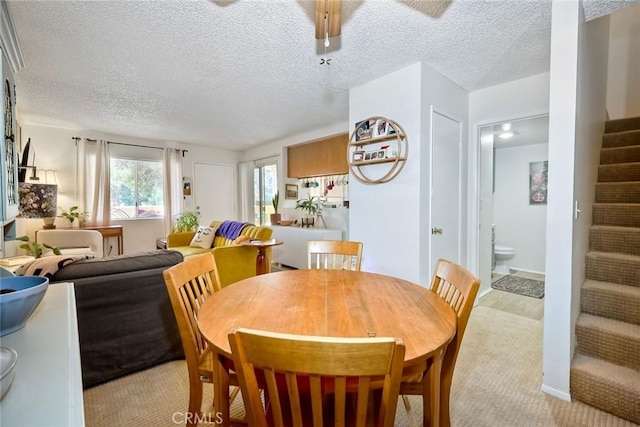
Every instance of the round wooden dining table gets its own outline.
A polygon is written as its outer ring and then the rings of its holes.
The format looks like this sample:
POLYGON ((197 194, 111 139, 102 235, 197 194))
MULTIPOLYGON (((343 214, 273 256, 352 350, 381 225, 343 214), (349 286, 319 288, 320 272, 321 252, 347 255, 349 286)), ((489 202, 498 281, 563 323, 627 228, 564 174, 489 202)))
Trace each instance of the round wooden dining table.
POLYGON ((406 347, 403 376, 407 379, 425 371, 423 386, 429 399, 424 399, 425 423, 438 426, 439 422, 440 374, 443 353, 456 332, 456 315, 450 306, 435 293, 426 288, 402 279, 374 273, 356 271, 311 269, 277 272, 248 278, 226 287, 209 297, 200 309, 198 316, 198 328, 213 351, 215 376, 214 383, 214 411, 223 425, 229 425, 229 374, 227 370, 231 356, 228 333, 238 327, 302 335, 337 337, 392 337, 402 339, 406 347))

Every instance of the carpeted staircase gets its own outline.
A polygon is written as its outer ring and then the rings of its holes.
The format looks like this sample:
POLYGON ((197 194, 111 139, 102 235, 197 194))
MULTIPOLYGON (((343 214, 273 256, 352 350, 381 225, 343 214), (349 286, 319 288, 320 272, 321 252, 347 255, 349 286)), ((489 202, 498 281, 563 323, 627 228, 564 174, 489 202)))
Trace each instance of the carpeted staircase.
POLYGON ((571 369, 571 393, 573 398, 633 422, 640 424, 640 117, 608 121, 605 126, 593 213, 593 223, 590 230, 590 249, 586 256, 586 279, 582 287, 581 310, 576 326, 577 346, 571 369))

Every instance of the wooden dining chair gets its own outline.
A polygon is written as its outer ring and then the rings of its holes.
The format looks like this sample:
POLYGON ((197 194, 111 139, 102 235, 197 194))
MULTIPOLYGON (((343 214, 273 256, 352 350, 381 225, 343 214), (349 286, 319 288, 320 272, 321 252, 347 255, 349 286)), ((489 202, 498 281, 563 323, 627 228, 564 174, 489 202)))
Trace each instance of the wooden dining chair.
POLYGON ((363 244, 361 242, 332 240, 310 240, 308 243, 308 269, 340 269, 360 271, 363 244))
POLYGON ((299 427, 306 426, 342 426, 346 425, 388 427, 393 426, 397 404, 399 387, 404 361, 405 347, 400 339, 388 338, 342 338, 294 335, 240 328, 230 332, 229 340, 250 427, 258 427, 291 425, 299 427), (262 402, 257 375, 264 376, 266 406, 262 402))
POLYGON ((256 260, 258 251, 258 247, 236 245, 226 246, 215 247, 212 251, 214 260, 216 289, 220 289, 245 278, 256 276, 256 260))
MULTIPOLYGON (((187 364, 189 380, 189 393, 188 416, 185 416, 187 426, 195 426, 202 417, 201 413, 203 393, 203 383, 213 383, 214 377, 213 353, 200 333, 197 324, 197 315, 202 305, 215 291, 214 280, 214 264, 213 255, 209 253, 186 260, 164 271, 163 275, 178 326, 187 364)), ((230 378, 230 385, 238 386, 237 378, 233 372, 230 378)), ((235 387, 230 399, 231 403, 238 392, 239 388, 235 387)))
MULTIPOLYGON (((441 373, 440 402, 440 426, 450 426, 450 393, 453 374, 457 357, 468 321, 481 281, 463 267, 446 259, 439 259, 435 267, 430 287, 431 291, 436 293, 452 307, 457 316, 457 322, 456 335, 446 348, 442 361, 441 373)), ((407 395, 423 395, 422 375, 401 383, 400 391, 406 410, 411 416, 411 407, 407 395)), ((410 416, 413 426, 417 425, 414 418, 410 416)), ((430 396, 423 396, 427 400, 430 396)))

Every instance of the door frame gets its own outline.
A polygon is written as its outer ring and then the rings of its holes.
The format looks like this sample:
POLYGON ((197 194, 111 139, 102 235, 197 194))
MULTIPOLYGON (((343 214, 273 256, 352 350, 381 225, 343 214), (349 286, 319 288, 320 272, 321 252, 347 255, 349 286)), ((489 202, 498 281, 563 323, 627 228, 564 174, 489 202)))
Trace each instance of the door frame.
MULTIPOLYGON (((549 112, 522 116, 513 116, 482 121, 478 122, 473 125, 473 131, 472 140, 473 144, 472 153, 475 157, 475 173, 468 176, 470 181, 468 191, 468 210, 470 213, 468 220, 468 247, 467 262, 471 271, 478 277, 480 277, 480 251, 481 241, 480 237, 481 217, 481 208, 480 204, 482 163, 481 146, 481 128, 498 125, 503 123, 549 117, 549 112)), ((487 289, 481 289, 477 297, 479 298, 488 292, 491 288, 487 289)), ((491 227, 491 223, 484 226, 491 227)))

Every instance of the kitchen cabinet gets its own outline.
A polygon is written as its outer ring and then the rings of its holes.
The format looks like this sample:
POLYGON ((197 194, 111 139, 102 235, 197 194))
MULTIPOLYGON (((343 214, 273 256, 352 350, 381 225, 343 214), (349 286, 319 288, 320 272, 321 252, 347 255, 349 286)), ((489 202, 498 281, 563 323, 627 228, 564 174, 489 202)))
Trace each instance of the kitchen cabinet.
POLYGON ((308 265, 307 248, 307 242, 310 240, 342 240, 342 231, 338 229, 325 229, 307 228, 284 226, 272 226, 272 238, 280 240, 284 242, 281 246, 272 247, 272 261, 281 264, 299 269, 306 269, 308 265))
POLYGON ((348 174, 349 170, 349 166, 345 154, 349 140, 349 135, 346 133, 337 135, 310 142, 288 147, 287 152, 287 176, 291 178, 303 178, 333 175, 341 175, 348 174))

